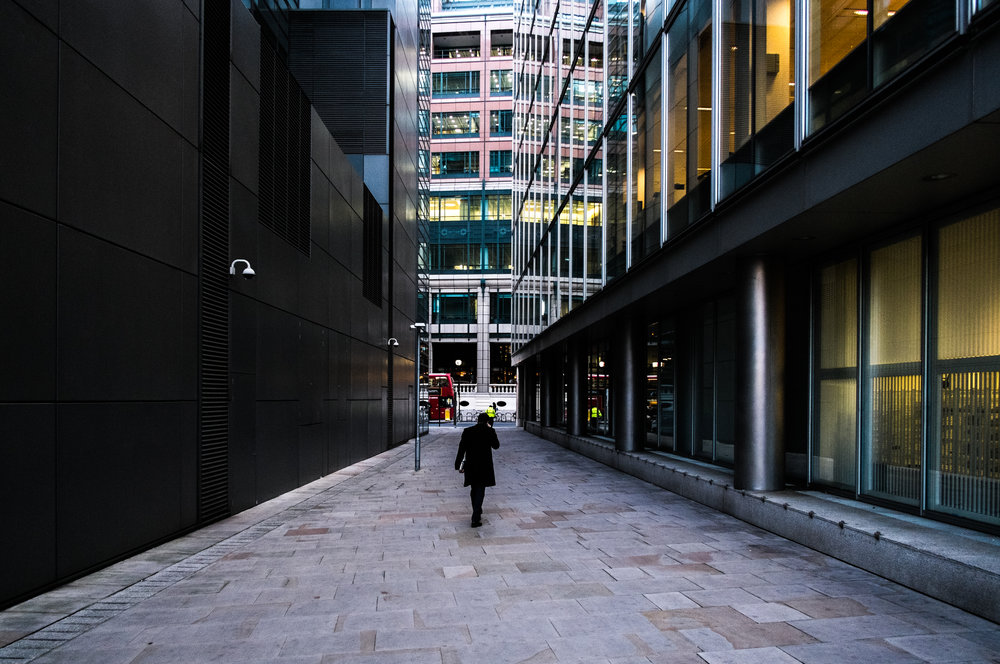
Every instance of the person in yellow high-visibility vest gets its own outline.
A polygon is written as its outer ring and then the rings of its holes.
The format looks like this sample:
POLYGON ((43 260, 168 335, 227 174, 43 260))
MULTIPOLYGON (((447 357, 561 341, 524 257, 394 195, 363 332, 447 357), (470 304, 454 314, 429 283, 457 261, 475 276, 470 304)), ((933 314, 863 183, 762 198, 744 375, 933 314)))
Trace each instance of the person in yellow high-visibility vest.
POLYGON ((598 420, 602 417, 602 413, 599 408, 595 404, 589 411, 588 420, 598 420))
POLYGON ((495 419, 496 415, 496 411, 495 404, 490 404, 492 405, 488 406, 485 412, 488 417, 489 417, 491 421, 495 419))

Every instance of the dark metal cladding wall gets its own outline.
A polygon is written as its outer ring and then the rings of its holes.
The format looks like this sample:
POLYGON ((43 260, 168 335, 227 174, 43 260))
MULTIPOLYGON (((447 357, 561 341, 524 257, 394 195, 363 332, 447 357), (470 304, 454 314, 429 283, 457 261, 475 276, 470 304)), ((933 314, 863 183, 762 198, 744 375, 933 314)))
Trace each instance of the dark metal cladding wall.
POLYGON ((388 149, 387 111, 389 74, 389 14, 383 11, 326 12, 322 11, 298 11, 291 14, 289 66, 318 113, 344 152, 348 154, 386 154, 388 149), (325 63, 317 67, 312 63, 325 63))
POLYGON ((258 221, 305 255, 310 256, 310 151, 311 131, 309 102, 263 32, 260 38, 260 99, 259 122, 260 126, 259 193, 258 221))
POLYGON ((228 288, 229 203, 230 31, 230 4, 226 2, 208 2, 204 12, 204 39, 202 61, 202 201, 200 235, 199 322, 199 443, 198 466, 198 518, 201 523, 228 516, 228 379, 229 323, 228 288))

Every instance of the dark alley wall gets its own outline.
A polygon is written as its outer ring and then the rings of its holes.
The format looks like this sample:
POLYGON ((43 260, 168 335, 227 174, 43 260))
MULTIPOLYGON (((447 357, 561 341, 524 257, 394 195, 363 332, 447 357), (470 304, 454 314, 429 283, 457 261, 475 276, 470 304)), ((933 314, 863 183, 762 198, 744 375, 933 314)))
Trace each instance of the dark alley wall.
MULTIPOLYGON (((413 254, 409 212, 383 218, 382 246, 382 299, 376 304, 362 295, 364 184, 309 105, 297 117, 306 122, 305 182, 307 249, 261 222, 261 37, 259 24, 238 0, 230 5, 231 31, 204 32, 230 54, 228 112, 207 111, 202 88, 202 4, 194 0, 0 1, 0 88, 10 92, 0 98, 0 294, 2 365, 0 372, 0 512, 12 535, 0 549, 0 607, 224 515, 234 513, 407 440, 412 423, 412 337, 400 337, 400 347, 388 348, 390 300, 413 301, 412 281, 389 278, 413 254), (206 200, 210 170, 203 123, 214 113, 229 127, 214 129, 228 137, 228 192, 219 204, 206 200), (221 220, 223 275, 206 250, 208 208, 221 220), (214 464, 222 511, 205 508, 206 464, 214 464), (214 332, 223 364, 214 368, 205 353, 212 316, 227 323, 214 332), (227 275, 229 260, 247 258, 258 275, 251 281, 227 275), (214 371, 223 378, 211 402, 205 376, 214 371), (390 416, 388 363, 394 365, 394 418, 390 416), (221 288, 221 300, 209 306, 212 283, 221 288), (205 452, 208 434, 218 439, 211 455, 205 452)), ((406 329, 409 323, 396 306, 394 326, 406 329)), ((277 174, 293 171, 290 161, 277 164, 277 174)))

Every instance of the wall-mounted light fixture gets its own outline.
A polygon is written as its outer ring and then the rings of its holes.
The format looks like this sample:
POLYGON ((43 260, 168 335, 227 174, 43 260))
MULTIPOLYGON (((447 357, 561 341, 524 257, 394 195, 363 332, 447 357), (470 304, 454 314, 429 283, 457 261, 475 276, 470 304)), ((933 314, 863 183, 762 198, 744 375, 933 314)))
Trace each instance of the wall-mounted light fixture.
POLYGON ((241 262, 246 264, 246 268, 242 272, 242 276, 247 280, 254 278, 256 273, 252 268, 249 261, 245 259, 237 259, 232 262, 229 272, 232 277, 236 274, 236 264, 241 262))

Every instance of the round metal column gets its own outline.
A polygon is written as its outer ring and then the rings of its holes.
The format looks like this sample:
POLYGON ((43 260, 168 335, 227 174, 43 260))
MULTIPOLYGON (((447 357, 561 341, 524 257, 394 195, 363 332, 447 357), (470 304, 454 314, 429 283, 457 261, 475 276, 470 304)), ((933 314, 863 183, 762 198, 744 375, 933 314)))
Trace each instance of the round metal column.
POLYGON ((581 354, 579 342, 575 339, 571 339, 568 346, 567 360, 568 364, 567 369, 567 434, 574 436, 579 436, 583 434, 584 428, 584 401, 585 397, 583 364, 584 360, 581 354))
POLYGON ((785 444, 784 436, 785 294, 783 267, 763 257, 754 257, 745 261, 740 272, 741 288, 738 305, 737 394, 737 415, 734 484, 736 489, 765 490, 779 490, 784 488, 784 466, 785 444))
POLYGON ((615 348, 613 368, 614 399, 613 422, 616 448, 622 451, 636 451, 642 448, 640 438, 644 433, 640 413, 642 396, 639 387, 639 378, 643 373, 643 366, 637 356, 637 348, 641 346, 636 333, 638 326, 632 315, 624 317, 619 328, 619 332, 615 339, 615 348))

